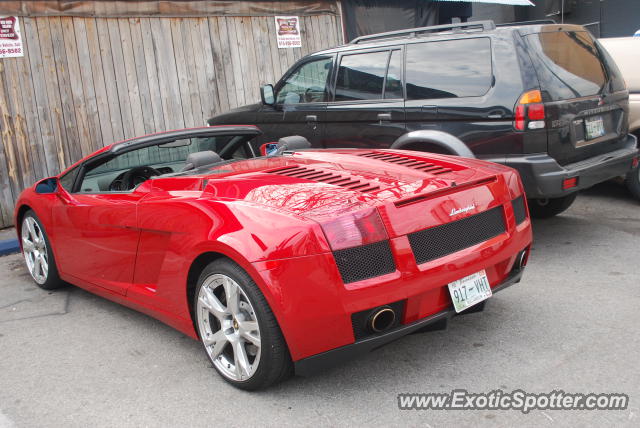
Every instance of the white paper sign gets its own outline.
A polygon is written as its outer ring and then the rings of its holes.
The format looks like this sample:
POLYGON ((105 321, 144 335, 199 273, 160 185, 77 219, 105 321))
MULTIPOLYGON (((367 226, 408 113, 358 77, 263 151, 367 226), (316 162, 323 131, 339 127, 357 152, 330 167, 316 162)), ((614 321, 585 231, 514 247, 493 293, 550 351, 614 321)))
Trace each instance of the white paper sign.
POLYGON ((4 17, 0 17, 0 58, 17 57, 23 57, 24 55, 18 17, 14 16, 8 16, 4 17))
POLYGON ((278 48, 297 48, 301 47, 300 21, 298 16, 275 16, 276 32, 278 48))

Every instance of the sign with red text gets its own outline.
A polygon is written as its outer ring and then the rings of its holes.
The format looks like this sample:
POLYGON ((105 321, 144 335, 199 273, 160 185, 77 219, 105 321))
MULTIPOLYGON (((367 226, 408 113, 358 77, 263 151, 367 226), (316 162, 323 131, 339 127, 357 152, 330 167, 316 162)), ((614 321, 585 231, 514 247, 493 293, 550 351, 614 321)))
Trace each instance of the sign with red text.
POLYGON ((3 17, 0 17, 0 58, 17 57, 23 57, 24 55, 18 17, 13 16, 7 16, 3 17))
POLYGON ((298 16, 275 16, 276 32, 278 48, 297 48, 301 47, 300 21, 298 16))

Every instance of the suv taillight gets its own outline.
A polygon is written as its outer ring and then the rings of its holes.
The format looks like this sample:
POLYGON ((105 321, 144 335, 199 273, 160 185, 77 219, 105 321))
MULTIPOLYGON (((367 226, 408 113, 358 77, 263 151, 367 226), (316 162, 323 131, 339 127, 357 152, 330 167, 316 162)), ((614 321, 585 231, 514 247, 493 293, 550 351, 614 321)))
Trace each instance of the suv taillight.
POLYGON ((515 109, 515 113, 514 128, 519 131, 523 131, 526 129, 541 129, 545 127, 545 110, 540 91, 538 90, 533 90, 524 93, 520 98, 515 109))

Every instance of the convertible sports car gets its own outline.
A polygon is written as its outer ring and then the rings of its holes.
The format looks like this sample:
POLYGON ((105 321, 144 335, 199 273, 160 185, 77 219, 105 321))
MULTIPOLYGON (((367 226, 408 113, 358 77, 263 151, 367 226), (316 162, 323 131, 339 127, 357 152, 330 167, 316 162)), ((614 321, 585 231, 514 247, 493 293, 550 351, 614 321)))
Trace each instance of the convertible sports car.
POLYGON ((201 341, 213 365, 226 381, 245 390, 263 388, 295 373, 306 375, 361 352, 367 352, 408 333, 440 327, 455 313, 477 312, 492 294, 520 280, 528 256, 532 235, 523 188, 515 170, 478 160, 397 150, 310 149, 302 137, 288 137, 259 148, 250 143, 261 131, 253 126, 220 126, 171 131, 123 141, 101 149, 55 177, 44 179, 21 194, 14 214, 28 271, 42 288, 53 289, 68 282, 152 316, 201 341))

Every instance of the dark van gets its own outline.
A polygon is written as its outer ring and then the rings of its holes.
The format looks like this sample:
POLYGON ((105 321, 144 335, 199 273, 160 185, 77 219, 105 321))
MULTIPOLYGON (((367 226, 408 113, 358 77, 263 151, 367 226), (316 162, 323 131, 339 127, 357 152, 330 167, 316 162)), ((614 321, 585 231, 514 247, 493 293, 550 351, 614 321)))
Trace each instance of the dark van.
POLYGON ((524 183, 532 215, 545 218, 562 212, 574 201, 577 191, 617 176, 625 175, 638 162, 637 139, 628 133, 628 91, 615 64, 583 26, 531 22, 497 27, 491 20, 412 29, 360 37, 346 45, 308 55, 296 63, 275 86, 266 85, 261 88, 262 102, 233 110, 210 119, 209 124, 253 123, 265 132, 258 144, 289 135, 303 135, 316 147, 354 147, 406 149, 474 157, 507 165, 518 170, 524 183))

